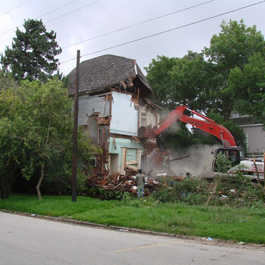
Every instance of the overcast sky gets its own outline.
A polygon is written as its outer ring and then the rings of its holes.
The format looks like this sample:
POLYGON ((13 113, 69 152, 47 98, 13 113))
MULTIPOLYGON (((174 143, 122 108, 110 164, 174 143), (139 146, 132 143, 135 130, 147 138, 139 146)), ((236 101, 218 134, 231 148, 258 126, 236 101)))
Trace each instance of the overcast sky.
POLYGON ((81 62, 105 54, 112 54, 129 58, 135 59, 142 70, 158 55, 164 55, 170 57, 183 57, 189 50, 200 52, 205 46, 209 47, 211 37, 221 31, 220 25, 222 21, 237 20, 243 19, 247 26, 256 25, 258 30, 265 34, 265 1, 256 0, 142 0, 52 0, 0 0, 0 53, 4 52, 6 46, 11 47, 12 39, 15 35, 16 26, 23 30, 22 23, 28 19, 42 19, 48 31, 53 30, 57 33, 57 41, 64 51, 59 57, 61 65, 60 69, 66 76, 76 65, 76 59, 77 49, 81 52, 81 62), (232 11, 246 6, 250 7, 233 12, 232 11))

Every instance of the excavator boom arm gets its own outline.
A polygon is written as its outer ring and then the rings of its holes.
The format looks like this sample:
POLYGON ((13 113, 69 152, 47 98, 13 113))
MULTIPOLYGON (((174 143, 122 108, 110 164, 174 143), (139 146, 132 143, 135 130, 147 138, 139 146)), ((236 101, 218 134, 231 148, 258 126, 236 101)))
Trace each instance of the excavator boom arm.
POLYGON ((188 110, 186 106, 179 106, 174 110, 167 115, 159 124, 160 124, 159 128, 154 132, 155 136, 157 136, 174 123, 179 120, 186 123, 198 128, 206 132, 215 136, 222 141, 224 146, 227 147, 232 146, 236 146, 236 143, 233 136, 232 135, 224 126, 218 124, 212 120, 205 116, 192 110, 188 110), (195 118, 189 116, 184 113, 187 110, 196 115, 202 118, 202 119, 195 118))

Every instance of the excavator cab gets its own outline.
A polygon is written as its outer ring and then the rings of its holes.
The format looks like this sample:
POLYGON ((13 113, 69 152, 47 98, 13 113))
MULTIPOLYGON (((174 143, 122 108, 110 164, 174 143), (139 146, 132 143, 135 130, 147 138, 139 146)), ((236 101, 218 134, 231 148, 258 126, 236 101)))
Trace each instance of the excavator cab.
POLYGON ((216 150, 214 155, 213 166, 213 171, 216 172, 218 171, 218 167, 216 161, 216 159, 217 155, 221 153, 221 154, 225 155, 230 162, 231 163, 231 167, 233 167, 239 164, 244 158, 244 151, 242 147, 235 146, 233 147, 221 147, 216 150))

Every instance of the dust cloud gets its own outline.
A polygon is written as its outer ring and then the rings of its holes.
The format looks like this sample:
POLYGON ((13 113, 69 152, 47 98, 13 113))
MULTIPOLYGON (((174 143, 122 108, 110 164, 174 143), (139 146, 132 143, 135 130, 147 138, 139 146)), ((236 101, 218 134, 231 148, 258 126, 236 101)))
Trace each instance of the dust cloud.
POLYGON ((214 151, 220 147, 220 145, 198 145, 195 147, 187 148, 183 148, 179 150, 172 150, 162 151, 156 148, 147 156, 146 171, 147 175, 155 179, 159 179, 160 176, 167 176, 184 177, 188 175, 198 177, 208 177, 213 176, 212 165, 214 158, 214 151))
POLYGON ((215 145, 211 146, 207 145, 197 145, 199 146, 178 150, 171 150, 170 161, 170 167, 173 172, 178 176, 184 176, 188 173, 193 176, 205 176, 211 174, 212 170, 212 164, 214 157, 214 151, 221 146, 219 145, 215 145), (177 158, 184 157, 187 156, 189 157, 178 160, 173 161, 177 158))

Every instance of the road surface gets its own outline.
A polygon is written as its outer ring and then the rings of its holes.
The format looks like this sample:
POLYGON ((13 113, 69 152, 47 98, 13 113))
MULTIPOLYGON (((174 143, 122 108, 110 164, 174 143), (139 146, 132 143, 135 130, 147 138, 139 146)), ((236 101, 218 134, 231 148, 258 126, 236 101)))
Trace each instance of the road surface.
POLYGON ((123 230, 111 230, 63 223, 7 213, 0 212, 0 265, 75 265, 143 265, 169 265, 174 264, 193 265, 197 264, 210 265, 214 264, 219 265, 249 265, 253 264, 260 265, 265 265, 265 247, 255 248, 234 245, 230 246, 221 246, 194 241, 184 240, 176 238, 133 233, 127 232, 123 230))

